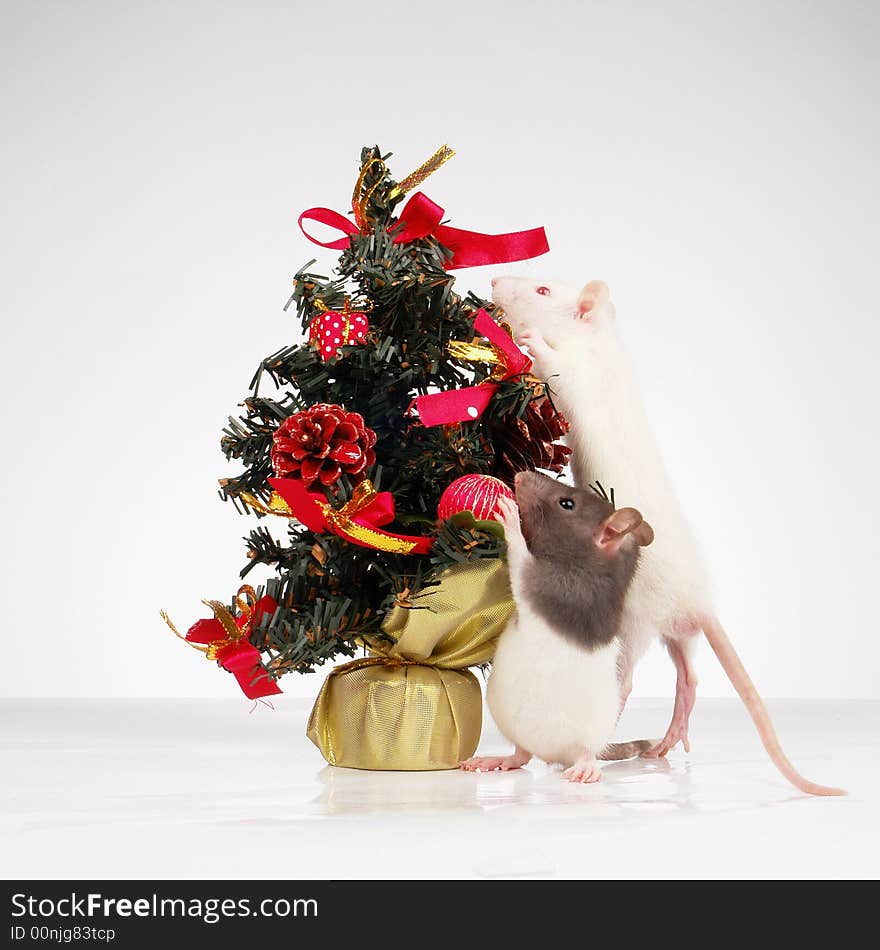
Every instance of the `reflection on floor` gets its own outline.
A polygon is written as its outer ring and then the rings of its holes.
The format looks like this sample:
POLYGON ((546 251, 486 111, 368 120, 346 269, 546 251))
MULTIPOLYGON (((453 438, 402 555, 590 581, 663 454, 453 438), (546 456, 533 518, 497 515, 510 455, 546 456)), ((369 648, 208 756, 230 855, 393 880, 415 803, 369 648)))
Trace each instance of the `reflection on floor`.
MULTIPOLYGON (((510 773, 376 773, 330 768, 303 734, 309 705, 281 698, 274 711, 236 701, 3 701, 0 705, 0 741, 4 776, 0 791, 0 872, 4 878, 333 878, 650 877, 876 877, 880 838, 880 768, 877 756, 880 703, 782 701, 769 704, 788 754, 810 779, 847 787, 849 798, 813 799, 789 787, 768 763, 749 720, 736 700, 700 700, 694 717, 691 755, 675 750, 665 762, 637 760, 604 765, 604 780, 596 786, 574 786, 540 762, 510 773)), ((635 701, 620 726, 622 739, 661 735, 669 712, 665 702, 635 701)), ((504 751, 508 748, 488 721, 480 751, 504 751)))

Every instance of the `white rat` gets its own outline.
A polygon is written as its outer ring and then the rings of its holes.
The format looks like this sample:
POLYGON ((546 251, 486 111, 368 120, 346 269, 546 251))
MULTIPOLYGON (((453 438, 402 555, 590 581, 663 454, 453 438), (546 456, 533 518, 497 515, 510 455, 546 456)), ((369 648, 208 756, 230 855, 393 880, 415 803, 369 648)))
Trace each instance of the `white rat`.
POLYGON ((616 510, 608 499, 590 490, 578 489, 538 473, 528 472, 516 475, 516 501, 501 499, 498 510, 505 529, 508 561, 516 612, 499 638, 487 689, 487 702, 499 730, 517 746, 513 755, 475 757, 460 764, 467 771, 505 770, 523 767, 534 755, 546 761, 567 766, 564 776, 573 782, 592 783, 602 778, 597 758, 625 758, 651 746, 649 742, 617 744, 607 748, 619 715, 621 700, 619 665, 621 646, 618 636, 626 593, 634 575, 641 546, 650 544, 654 533, 635 508, 616 510))
POLYGON ((644 412, 634 368, 616 332, 615 313, 606 284, 593 280, 581 290, 526 278, 503 277, 492 280, 493 299, 533 357, 536 374, 549 381, 555 402, 571 424, 572 469, 576 484, 584 487, 599 479, 614 487, 618 499, 635 502, 653 526, 657 538, 641 559, 626 598, 619 635, 622 642, 621 709, 631 689, 633 667, 655 636, 660 635, 678 672, 673 716, 666 735, 648 754, 662 757, 680 741, 689 752, 688 721, 696 696, 696 679, 691 660, 696 633, 702 630, 753 719, 770 758, 785 777, 800 790, 817 795, 841 795, 843 790, 818 785, 803 778, 784 755, 766 708, 714 612, 708 582, 700 551, 681 509, 644 412))

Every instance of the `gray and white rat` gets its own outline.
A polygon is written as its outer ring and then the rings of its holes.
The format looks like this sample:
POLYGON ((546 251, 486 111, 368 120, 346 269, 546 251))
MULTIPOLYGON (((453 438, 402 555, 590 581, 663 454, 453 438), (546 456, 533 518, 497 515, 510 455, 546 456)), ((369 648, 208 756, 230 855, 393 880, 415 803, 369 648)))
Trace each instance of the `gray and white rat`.
POLYGON ((645 552, 626 597, 619 634, 622 644, 622 687, 624 704, 631 688, 633 667, 654 637, 660 635, 677 669, 675 709, 666 735, 648 754, 663 756, 681 740, 688 751, 688 721, 696 697, 696 679, 691 660, 696 633, 702 630, 751 715, 770 758, 785 777, 800 790, 817 795, 841 795, 844 790, 818 785, 803 778, 784 755, 766 708, 716 616, 700 551, 680 506, 644 412, 634 369, 616 331, 615 313, 606 284, 593 280, 582 289, 524 278, 503 277, 492 280, 494 302, 500 306, 519 339, 532 355, 536 374, 550 381, 554 400, 571 424, 572 470, 576 485, 585 486, 602 477, 615 486, 619 498, 636 500, 656 531, 657 541, 645 552))
POLYGON ((500 731, 516 746, 513 756, 471 758, 460 765, 468 771, 520 768, 534 756, 566 766, 565 777, 574 782, 593 783, 602 777, 596 758, 617 758, 634 754, 650 743, 623 743, 603 756, 621 710, 621 692, 618 668, 621 646, 618 636, 626 593, 636 569, 640 548, 652 542, 653 531, 634 508, 615 509, 611 502, 594 491, 575 488, 538 473, 528 472, 515 476, 515 501, 504 497, 499 503, 499 513, 505 529, 508 561, 516 612, 500 636, 487 688, 487 704, 500 731))

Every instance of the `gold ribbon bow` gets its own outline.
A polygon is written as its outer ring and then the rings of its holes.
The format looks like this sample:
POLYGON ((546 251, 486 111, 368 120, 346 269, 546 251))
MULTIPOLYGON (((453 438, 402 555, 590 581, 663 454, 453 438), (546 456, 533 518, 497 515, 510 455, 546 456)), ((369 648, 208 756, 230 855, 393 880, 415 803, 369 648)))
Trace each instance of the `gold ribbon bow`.
POLYGON ((415 543, 355 522, 353 519, 359 514, 370 508, 378 499, 378 494, 369 479, 365 479, 353 488, 351 499, 338 509, 334 509, 328 502, 316 501, 331 531, 375 549, 395 553, 408 554, 414 549, 415 543))
POLYGON ((246 618, 240 628, 237 624, 234 617, 225 604, 215 600, 202 600, 203 603, 211 608, 215 618, 221 625, 227 635, 225 639, 217 639, 206 643, 192 640, 180 633, 165 611, 160 610, 160 616, 176 636, 195 649, 206 654, 207 659, 216 660, 220 651, 235 641, 248 635, 253 618, 253 610, 256 603, 256 590, 250 585, 242 585, 233 600, 240 613, 246 618))
POLYGON ((356 485, 349 500, 338 509, 333 508, 323 497, 309 491, 296 479, 270 479, 270 484, 278 486, 287 494, 287 498, 282 497, 277 490, 273 492, 267 505, 249 493, 242 493, 240 497, 252 508, 262 513, 295 518, 313 531, 320 532, 327 530, 356 543, 378 550, 405 555, 429 553, 434 539, 429 536, 409 536, 379 530, 378 526, 391 522, 394 518, 394 505, 392 496, 386 492, 377 492, 369 479, 365 479, 356 485), (358 516, 373 523, 369 525, 354 521, 358 516))
POLYGON ((225 639, 220 639, 210 642, 207 649, 207 659, 216 660, 219 652, 234 642, 248 635, 253 618, 253 609, 256 603, 256 593, 253 587, 249 585, 242 585, 234 598, 234 602, 244 620, 240 628, 237 623, 234 616, 226 606, 220 602, 212 600, 202 601, 213 610, 215 619, 219 621, 227 635, 225 639))
MULTIPOLYGON (((447 343, 446 350, 451 357, 465 361, 486 363, 494 367, 489 379, 493 381, 500 381, 504 379, 507 373, 507 356, 499 346, 491 342, 483 343, 452 340, 447 343)), ((498 324, 513 340, 513 329, 507 322, 502 322, 498 324)), ((529 374, 528 379, 538 381, 535 377, 529 374)))

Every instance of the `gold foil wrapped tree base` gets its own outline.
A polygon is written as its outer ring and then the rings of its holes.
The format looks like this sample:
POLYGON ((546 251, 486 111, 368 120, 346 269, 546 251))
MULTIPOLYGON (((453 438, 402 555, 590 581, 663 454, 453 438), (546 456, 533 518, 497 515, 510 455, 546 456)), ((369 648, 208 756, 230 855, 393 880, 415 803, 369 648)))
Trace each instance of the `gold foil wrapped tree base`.
POLYGON ((487 662, 494 654, 496 641, 514 610, 506 563, 495 558, 478 560, 450 568, 442 576, 439 584, 420 595, 412 608, 394 607, 382 627, 396 641, 392 644, 372 640, 367 645, 371 655, 339 666, 328 675, 311 712, 307 734, 331 765, 362 769, 414 771, 452 769, 475 752, 482 728, 482 696, 478 679, 467 667, 487 662))
POLYGON ((370 657, 337 667, 328 677, 317 700, 310 719, 308 734, 331 765, 376 770, 434 770, 455 768, 462 759, 472 755, 478 744, 482 723, 482 697, 479 682, 469 670, 440 669, 420 664, 401 664, 383 658, 370 657))

